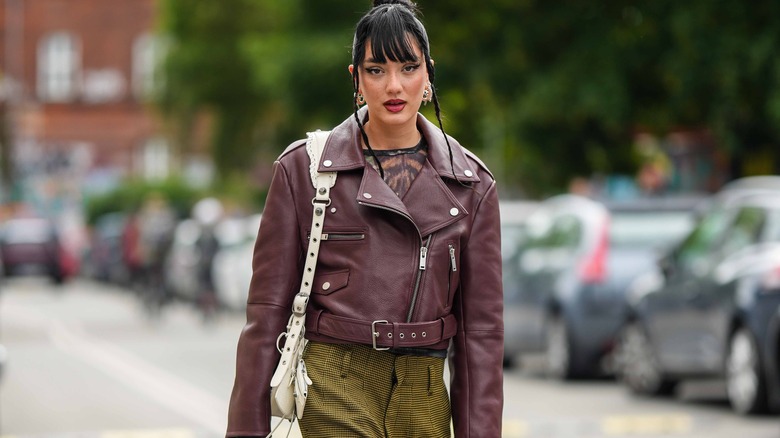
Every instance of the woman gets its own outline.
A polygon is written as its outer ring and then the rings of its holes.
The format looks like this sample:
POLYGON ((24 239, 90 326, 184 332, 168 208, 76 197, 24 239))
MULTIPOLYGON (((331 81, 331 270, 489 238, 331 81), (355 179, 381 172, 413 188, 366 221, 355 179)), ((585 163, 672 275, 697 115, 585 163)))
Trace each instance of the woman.
MULTIPOLYGON (((332 130, 323 150, 319 170, 338 173, 325 223, 313 288, 307 310, 305 359, 311 384, 300 425, 304 437, 449 437, 451 420, 457 437, 497 437, 501 436, 503 339, 501 269, 498 200, 494 179, 482 163, 443 132, 427 35, 411 2, 378 0, 357 25, 353 45, 353 64, 349 66, 355 90, 354 114, 332 130), (434 103, 438 128, 417 112, 422 103, 434 103), (451 377, 449 395, 442 376, 449 348, 451 377)), ((269 382, 278 360, 276 338, 286 327, 293 298, 299 288, 314 193, 304 140, 293 144, 277 159, 254 254, 246 324, 239 341, 236 380, 231 400, 227 436, 266 436, 270 431, 269 382)))

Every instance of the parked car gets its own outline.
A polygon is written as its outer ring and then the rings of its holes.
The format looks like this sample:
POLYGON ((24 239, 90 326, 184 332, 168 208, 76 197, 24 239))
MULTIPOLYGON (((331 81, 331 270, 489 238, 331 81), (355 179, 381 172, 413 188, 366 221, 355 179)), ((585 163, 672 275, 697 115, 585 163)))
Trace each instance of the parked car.
MULTIPOLYGON (((501 201, 499 205, 501 222, 501 236, 502 246, 501 251, 503 259, 508 259, 516 252, 518 248, 523 246, 527 237, 527 232, 525 224, 528 216, 538 207, 539 203, 534 201, 521 201, 501 201)), ((521 335, 522 325, 518 323, 517 307, 509 305, 512 301, 506 299, 507 295, 505 290, 504 323, 504 366, 512 366, 517 355, 521 349, 521 345, 518 341, 521 335)), ((509 283, 506 270, 504 274, 504 284, 509 283)))
POLYGON ((185 301, 196 302, 201 298, 204 278, 199 270, 206 266, 210 269, 216 300, 220 307, 235 310, 244 309, 246 305, 247 295, 252 274, 252 258, 254 245, 260 221, 260 214, 243 217, 228 217, 219 219, 213 226, 217 249, 209 260, 203 259, 204 255, 198 244, 203 232, 203 227, 196 219, 185 219, 178 224, 175 230, 171 247, 165 260, 165 286, 172 295, 185 301))
POLYGON ((618 374, 621 380, 632 392, 647 395, 672 393, 677 383, 683 379, 721 377, 726 379, 728 398, 734 410, 742 414, 758 412, 767 409, 769 399, 779 397, 776 381, 777 360, 776 342, 768 341, 772 335, 770 321, 777 314, 780 303, 780 176, 768 179, 740 181, 726 187, 718 194, 690 234, 659 261, 658 269, 636 280, 628 291, 629 315, 622 329, 617 350, 618 374))
POLYGON ((130 270, 125 261, 124 234, 128 219, 125 213, 114 212, 101 215, 95 222, 90 237, 90 246, 84 262, 85 270, 88 276, 97 280, 119 285, 128 285, 130 278, 130 270))
POLYGON ((222 221, 217 228, 217 236, 220 246, 212 263, 212 273, 215 283, 218 301, 223 308, 234 310, 246 309, 247 296, 252 275, 252 259, 254 251, 254 246, 261 218, 260 214, 242 218, 235 218, 222 221))
POLYGON ((767 384, 770 408, 776 411, 780 410, 780 308, 778 308, 772 321, 769 326, 769 334, 765 347, 767 352, 765 369, 767 374, 767 384))
POLYGON ((201 234, 201 228, 194 219, 184 219, 176 226, 171 247, 165 259, 164 282, 166 289, 175 297, 189 301, 197 301, 200 293, 201 284, 198 269, 200 265, 200 256, 197 246, 197 242, 201 234))
POLYGON ((0 252, 2 256, 3 271, 6 276, 35 275, 46 275, 55 283, 63 283, 68 272, 66 268, 67 256, 61 245, 54 223, 46 218, 36 217, 20 217, 11 219, 5 222, 0 229, 0 252))
POLYGON ((561 195, 545 200, 526 222, 526 240, 504 256, 504 278, 505 312, 511 332, 507 332, 507 354, 544 353, 548 376, 561 379, 593 376, 603 373, 625 314, 624 291, 631 281, 654 262, 659 246, 667 245, 686 234, 693 222, 694 202, 674 203, 653 199, 616 204, 611 206, 577 195, 561 195))

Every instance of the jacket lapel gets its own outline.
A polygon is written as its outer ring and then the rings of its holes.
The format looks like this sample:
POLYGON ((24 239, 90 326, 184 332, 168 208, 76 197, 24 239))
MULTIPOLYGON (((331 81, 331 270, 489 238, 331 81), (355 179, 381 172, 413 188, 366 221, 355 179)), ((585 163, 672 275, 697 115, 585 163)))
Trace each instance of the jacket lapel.
MULTIPOLYGON (((462 148, 455 139, 448 137, 453 152, 452 165, 450 163, 449 150, 440 129, 418 114, 418 128, 426 139, 428 146, 428 159, 402 200, 389 188, 375 169, 366 162, 362 149, 361 135, 354 117, 350 117, 333 129, 325 145, 318 169, 320 172, 353 170, 360 168, 364 169, 362 181, 356 197, 358 203, 395 212, 404 216, 415 224, 422 237, 454 223, 469 214, 441 178, 457 179, 464 183, 479 182, 477 172, 472 168, 462 148)), ((366 113, 364 107, 357 115, 365 121, 366 113)))
POLYGON ((414 223, 414 218, 405 205, 401 200, 384 181, 376 170, 370 165, 365 165, 364 172, 360 187, 357 194, 356 201, 361 204, 380 208, 393 211, 405 216, 414 223))
POLYGON ((403 202, 420 230, 421 236, 425 236, 449 225, 465 217, 468 212, 445 184, 430 162, 427 161, 415 179, 404 197, 403 202))

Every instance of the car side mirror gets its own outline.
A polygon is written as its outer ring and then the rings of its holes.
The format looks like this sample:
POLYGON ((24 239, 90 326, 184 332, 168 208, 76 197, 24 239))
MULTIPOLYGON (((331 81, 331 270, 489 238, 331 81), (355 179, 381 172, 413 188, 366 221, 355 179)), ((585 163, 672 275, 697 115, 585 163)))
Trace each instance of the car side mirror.
POLYGON ((658 261, 658 267, 665 280, 668 280, 674 272, 674 253, 672 252, 662 257, 658 261))

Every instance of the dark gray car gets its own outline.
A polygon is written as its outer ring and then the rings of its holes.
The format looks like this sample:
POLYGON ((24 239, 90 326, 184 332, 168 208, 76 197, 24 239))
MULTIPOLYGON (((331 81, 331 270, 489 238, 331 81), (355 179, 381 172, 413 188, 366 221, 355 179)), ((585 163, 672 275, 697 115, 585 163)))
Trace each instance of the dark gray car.
MULTIPOLYGON (((767 338, 765 347, 767 352, 766 359, 767 390, 769 397, 769 402, 773 410, 780 411, 780 308, 778 308, 772 321, 769 326, 769 335, 767 338)), ((780 272, 777 277, 780 281, 780 272)))
POLYGON ((504 282, 507 354, 544 353, 548 375, 558 378, 585 377, 602 373, 625 315, 624 290, 636 276, 652 266, 660 248, 683 236, 693 223, 693 202, 673 204, 656 198, 609 205, 575 195, 559 195, 544 201, 526 223, 526 239, 504 255, 504 282))
POLYGON ((780 185, 756 185, 753 181, 740 181, 721 192, 688 237, 661 260, 658 271, 645 276, 632 285, 628 294, 631 310, 620 336, 618 369, 621 379, 633 392, 643 394, 671 393, 678 381, 689 378, 722 377, 726 379, 729 399, 735 411, 742 413, 760 412, 767 408, 769 398, 776 397, 777 385, 767 385, 772 377, 767 371, 777 368, 777 352, 769 349, 770 322, 780 307, 780 185))

